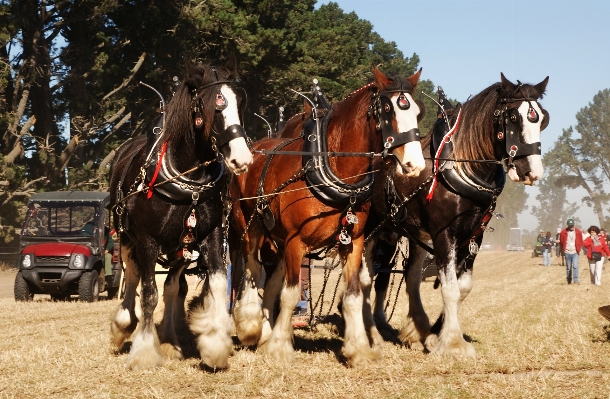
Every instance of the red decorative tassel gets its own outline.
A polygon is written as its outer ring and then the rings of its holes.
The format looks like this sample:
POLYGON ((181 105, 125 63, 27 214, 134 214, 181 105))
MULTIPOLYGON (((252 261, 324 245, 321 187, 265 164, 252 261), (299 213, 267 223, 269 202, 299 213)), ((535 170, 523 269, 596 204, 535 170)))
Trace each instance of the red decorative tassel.
POLYGON ((155 171, 151 180, 148 185, 149 189, 147 195, 147 199, 151 198, 153 194, 153 186, 155 182, 159 172, 162 162, 163 157, 166 151, 167 146, 167 142, 164 142, 155 171))

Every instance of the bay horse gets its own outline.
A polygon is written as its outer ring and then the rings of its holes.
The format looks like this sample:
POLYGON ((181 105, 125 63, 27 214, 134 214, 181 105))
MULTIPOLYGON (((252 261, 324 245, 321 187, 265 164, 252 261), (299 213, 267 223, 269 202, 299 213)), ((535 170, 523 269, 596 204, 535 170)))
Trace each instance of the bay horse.
POLYGON ((124 299, 117 309, 111 322, 111 332, 114 344, 120 349, 126 340, 135 332, 127 364, 129 368, 136 370, 153 368, 163 363, 164 358, 179 359, 183 357, 175 330, 186 326, 185 302, 188 286, 183 272, 188 265, 196 261, 199 272, 205 279, 201 295, 190 310, 190 331, 195 334, 202 362, 212 368, 225 368, 232 349, 231 324, 226 305, 227 276, 223 256, 223 194, 231 174, 245 173, 253 160, 240 119, 240 108, 245 106, 245 94, 233 85, 237 73, 235 61, 232 57, 225 67, 187 64, 186 78, 180 84, 171 100, 149 135, 139 136, 125 143, 117 153, 111 168, 110 189, 115 228, 120 234, 122 260, 126 263, 124 299), (165 305, 163 319, 158 334, 153 321, 153 313, 158 301, 155 267, 157 261, 170 268, 164 286, 163 298, 165 305), (141 282, 141 307, 136 308, 137 286, 141 282))
MULTIPOLYGON (((264 139, 254 144, 255 156, 247 178, 238 175, 230 186, 230 197, 242 200, 234 204, 232 223, 232 260, 242 256, 246 260, 243 290, 234 310, 234 319, 238 337, 243 345, 258 345, 268 357, 280 362, 291 362, 294 356, 291 316, 300 296, 299 283, 301 260, 305 254, 319 248, 336 247, 342 262, 346 289, 343 301, 343 313, 346 327, 343 351, 349 366, 360 366, 376 359, 381 338, 374 326, 364 326, 362 318, 363 297, 358 277, 362 258, 363 233, 370 205, 366 198, 358 203, 356 190, 345 196, 343 202, 328 198, 316 191, 317 187, 309 187, 303 176, 324 166, 322 161, 313 165, 300 156, 280 154, 267 161, 267 157, 256 153, 263 150, 304 151, 304 147, 316 142, 318 135, 307 133, 307 124, 297 118, 288 121, 280 136, 293 139, 264 139), (274 243, 279 261, 273 273, 267 280, 261 310, 258 297, 261 268, 259 253, 263 244, 270 240, 274 243), (280 310, 276 320, 274 313, 274 302, 280 293, 280 310)), ((397 159, 396 175, 415 177, 420 173, 424 165, 419 139, 418 121, 423 115, 423 104, 413 99, 412 94, 419 80, 421 69, 409 78, 388 77, 374 67, 375 81, 352 93, 342 101, 335 103, 322 121, 326 135, 324 151, 335 152, 350 151, 355 153, 378 152, 385 148, 397 159)), ((340 157, 331 155, 326 159, 336 177, 328 185, 341 181, 354 181, 371 172, 371 161, 363 157, 340 157)))
MULTIPOLYGON (((376 186, 372 201, 374 208, 369 219, 369 233, 384 220, 391 230, 408 239, 409 247, 408 261, 405 269, 406 287, 409 300, 409 312, 398 338, 414 349, 426 349, 431 353, 461 357, 475 357, 474 347, 464 339, 458 317, 458 310, 472 288, 473 264, 482 241, 485 228, 493 213, 497 197, 501 193, 505 180, 505 166, 512 181, 531 185, 543 175, 540 145, 541 131, 548 125, 549 115, 537 102, 545 93, 548 77, 538 84, 513 84, 501 73, 501 81, 490 86, 451 112, 449 120, 439 117, 430 135, 422 139, 423 150, 430 153, 426 171, 415 178, 406 179, 402 176, 394 175, 388 166, 381 173, 389 184, 376 186), (422 264, 428 252, 424 245, 431 238, 444 305, 443 312, 432 327, 422 305, 419 290, 422 278, 422 264)), ((376 283, 376 296, 373 313, 378 323, 386 323, 383 306, 387 285, 376 283)), ((364 262, 370 274, 362 281, 371 284, 374 238, 367 243, 364 262)))

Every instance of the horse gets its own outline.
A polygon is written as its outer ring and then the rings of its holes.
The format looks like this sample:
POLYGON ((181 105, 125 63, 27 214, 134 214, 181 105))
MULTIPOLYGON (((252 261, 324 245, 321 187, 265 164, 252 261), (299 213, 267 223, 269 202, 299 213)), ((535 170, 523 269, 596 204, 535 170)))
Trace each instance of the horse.
POLYGON ((194 261, 199 273, 206 276, 201 295, 191 307, 189 313, 190 331, 195 335, 202 362, 210 368, 225 368, 232 350, 231 325, 226 305, 227 275, 223 252, 223 198, 231 174, 246 173, 253 160, 240 119, 240 111, 245 105, 245 94, 232 84, 237 76, 236 62, 232 57, 224 67, 186 64, 186 75, 167 107, 163 106, 150 134, 139 136, 125 143, 118 151, 112 165, 110 183, 111 201, 115 227, 120 236, 122 260, 126 263, 124 299, 117 309, 111 322, 111 332, 114 344, 120 349, 126 340, 135 332, 127 364, 133 370, 151 369, 162 364, 165 358, 180 359, 184 356, 175 331, 186 327, 185 300, 188 288, 183 270, 194 261), (170 269, 164 284, 163 298, 165 305, 163 319, 158 334, 153 321, 153 313, 158 301, 154 267, 158 261, 170 269), (136 289, 141 281, 141 307, 136 308, 136 289))
MULTIPOLYGON (((367 283, 371 281, 375 241, 374 237, 383 231, 382 224, 408 240, 409 255, 404 272, 409 303, 409 313, 399 336, 400 340, 413 349, 426 350, 435 354, 471 358, 476 356, 474 347, 464 339, 458 317, 458 310, 472 288, 473 264, 487 224, 494 213, 495 203, 505 183, 505 166, 512 181, 531 185, 543 175, 540 145, 541 132, 549 123, 549 113, 537 102, 545 93, 548 77, 536 85, 513 83, 501 75, 501 81, 488 87, 456 109, 449 110, 448 117, 439 116, 430 135, 422 139, 423 150, 430 153, 426 171, 415 178, 408 179, 393 174, 390 165, 380 173, 387 182, 376 186, 371 200, 374 205, 366 231, 371 237, 366 246, 363 269, 368 270, 367 283), (432 327, 422 305, 419 289, 422 279, 422 264, 431 248, 426 244, 431 238, 438 271, 437 285, 440 281, 444 307, 442 313, 432 327)), ((364 317, 374 318, 380 325, 387 324, 383 308, 383 301, 387 288, 387 277, 383 283, 378 277, 373 314, 364 317)))
POLYGON ((365 176, 372 174, 371 161, 361 156, 304 157, 279 153, 269 160, 263 151, 310 151, 312 146, 319 144, 318 151, 340 152, 349 150, 354 155, 385 149, 387 156, 397 159, 395 174, 414 177, 420 173, 424 165, 419 139, 418 121, 423 115, 423 104, 413 99, 412 94, 419 80, 421 69, 408 78, 389 77, 373 67, 375 81, 357 90, 333 105, 323 118, 319 109, 314 109, 313 118, 304 123, 302 117, 287 121, 280 139, 264 139, 254 144, 256 154, 247 178, 238 175, 230 186, 230 197, 240 200, 233 207, 231 246, 235 251, 230 254, 232 259, 243 257, 246 261, 243 289, 234 309, 234 319, 239 340, 245 346, 258 345, 268 358, 281 362, 292 362, 294 355, 291 315, 299 299, 299 280, 301 261, 304 255, 312 250, 326 247, 336 249, 343 263, 343 274, 347 288, 344 298, 345 337, 343 351, 349 366, 360 366, 376 360, 381 337, 374 326, 364 326, 362 322, 363 297, 358 278, 361 262, 364 227, 370 205, 367 200, 373 181, 365 176), (262 267, 258 257, 263 244, 270 242, 274 244, 278 262, 272 274, 268 276, 261 310, 257 297, 262 267), (280 292, 280 310, 276 320, 274 313, 274 302, 280 292), (309 176, 324 168, 330 179, 309 176), (362 179, 353 184, 344 182, 362 179), (310 127, 318 122, 319 129, 310 127))

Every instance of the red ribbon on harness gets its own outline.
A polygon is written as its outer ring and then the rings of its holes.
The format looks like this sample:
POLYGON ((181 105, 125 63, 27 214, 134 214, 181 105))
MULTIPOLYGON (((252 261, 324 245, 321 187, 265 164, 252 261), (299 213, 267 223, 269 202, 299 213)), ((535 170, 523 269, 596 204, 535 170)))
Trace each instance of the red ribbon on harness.
POLYGON ((456 122, 449 132, 447 132, 437 150, 435 154, 435 158, 433 164, 433 170, 434 176, 433 181, 428 194, 426 198, 429 204, 432 199, 437 183, 437 177, 439 165, 439 158, 446 143, 449 142, 452 136, 458 128, 461 120, 461 108, 457 117, 456 122))
POLYGON ((166 151, 167 145, 167 140, 163 145, 159 157, 159 159, 152 178, 148 185, 149 189, 147 195, 147 199, 151 198, 153 194, 153 190, 152 189, 158 175, 162 162, 163 157, 166 151))

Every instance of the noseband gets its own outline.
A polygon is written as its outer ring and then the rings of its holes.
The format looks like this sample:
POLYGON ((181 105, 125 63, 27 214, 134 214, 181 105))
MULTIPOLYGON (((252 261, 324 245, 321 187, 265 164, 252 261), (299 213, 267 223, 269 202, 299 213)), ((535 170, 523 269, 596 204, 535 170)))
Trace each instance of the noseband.
POLYGON ((392 149, 403 145, 407 143, 420 140, 420 133, 418 128, 414 128, 406 132, 398 132, 393 129, 392 122, 395 115, 394 107, 390 98, 393 93, 400 92, 399 96, 397 100, 397 106, 404 110, 410 108, 410 103, 405 94, 401 89, 396 91, 384 91, 379 94, 376 90, 371 97, 371 104, 368 110, 368 117, 373 116, 376 122, 376 130, 381 131, 383 139, 384 153, 392 149))
MULTIPOLYGON (((216 68, 211 66, 211 69, 214 73, 216 81, 204 85, 192 90, 193 95, 191 103, 191 107, 194 113, 195 125, 197 128, 201 128, 203 124, 202 111, 204 107, 203 100, 200 96, 201 90, 209 87, 218 85, 215 101, 215 112, 221 112, 228 107, 228 101, 226 98, 221 92, 220 85, 233 82, 229 80, 219 80, 216 68)), ((216 147, 221 147, 227 144, 234 139, 242 137, 242 138, 246 139, 247 136, 244 128, 238 124, 234 124, 229 126, 221 132, 216 131, 212 124, 212 141, 216 147)))

